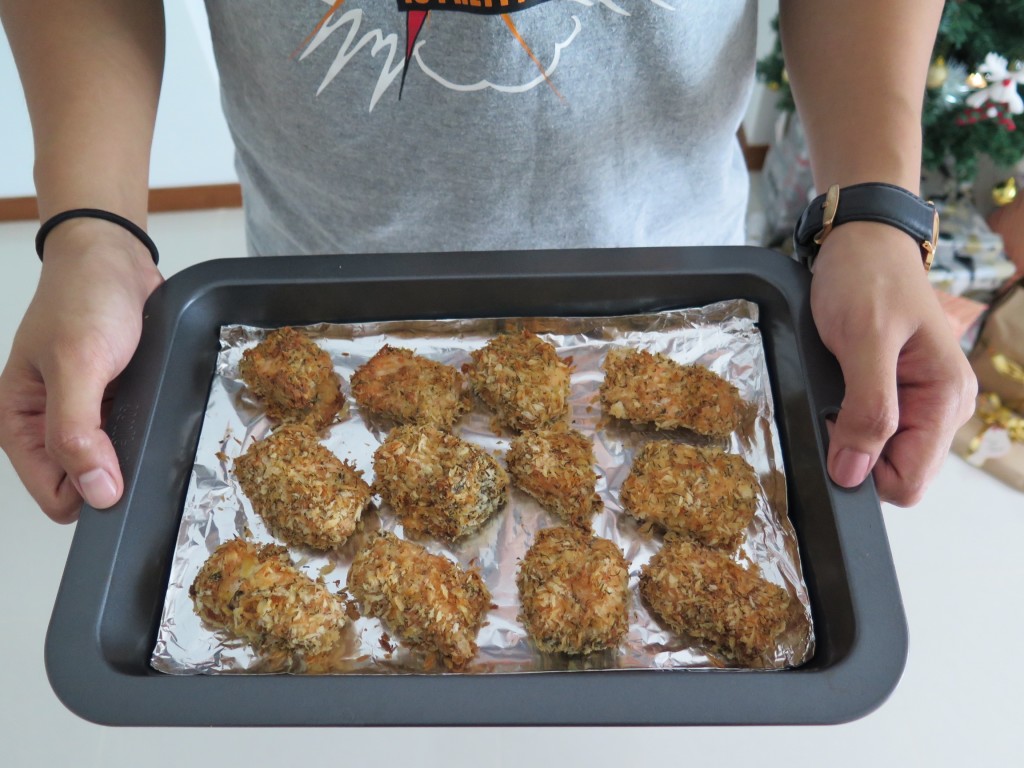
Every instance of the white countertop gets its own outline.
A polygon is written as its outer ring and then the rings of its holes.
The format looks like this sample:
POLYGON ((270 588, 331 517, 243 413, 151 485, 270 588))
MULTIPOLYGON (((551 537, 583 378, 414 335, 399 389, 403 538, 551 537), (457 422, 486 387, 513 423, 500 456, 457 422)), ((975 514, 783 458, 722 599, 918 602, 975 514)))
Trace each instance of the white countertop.
MULTIPOLYGON (((300 763, 357 766, 380 763, 423 766, 584 765, 682 765, 887 766, 1010 766, 1024 763, 1017 737, 1023 713, 1024 663, 1019 658, 1024 629, 1024 560, 1015 547, 1024 541, 1024 496, 953 456, 918 507, 884 511, 910 629, 910 649, 905 674, 892 696, 875 712, 855 722, 839 726, 710 728, 232 729, 111 728, 90 724, 67 711, 50 690, 43 664, 44 637, 73 531, 45 520, 22 487, 6 459, 0 459, 5 524, 0 572, 6 608, 0 635, 0 762, 5 766, 90 766, 273 765, 290 758, 300 763)), ((164 253, 165 275, 186 266, 192 253, 213 257, 241 252, 238 212, 155 216, 152 229, 164 253)), ((5 267, 0 285, 0 354, 6 359, 10 341, 38 277, 38 263, 31 249, 34 224, 0 224, 0 261, 5 267)))

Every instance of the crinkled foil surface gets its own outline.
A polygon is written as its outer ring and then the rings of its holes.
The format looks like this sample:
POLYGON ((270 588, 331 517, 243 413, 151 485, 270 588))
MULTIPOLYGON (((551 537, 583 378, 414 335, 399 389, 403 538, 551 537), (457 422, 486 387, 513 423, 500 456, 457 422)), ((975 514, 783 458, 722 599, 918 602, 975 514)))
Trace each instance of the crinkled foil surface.
MULTIPOLYGON (((631 627, 621 649, 582 658, 536 653, 517 619, 519 604, 515 581, 519 562, 539 529, 561 523, 524 492, 513 487, 507 507, 476 532, 453 546, 428 540, 427 548, 480 571, 492 594, 493 606, 478 637, 479 653, 464 674, 589 669, 724 667, 727 663, 698 646, 659 627, 641 601, 637 587, 641 568, 661 546, 662 536, 637 524, 620 506, 619 490, 637 450, 650 439, 701 440, 690 433, 643 430, 603 415, 598 397, 603 357, 610 346, 623 345, 666 354, 679 363, 701 363, 733 383, 759 414, 744 432, 732 434, 727 449, 743 456, 754 468, 761 484, 756 514, 734 559, 789 591, 795 602, 792 618, 775 651, 772 669, 798 666, 813 655, 814 637, 807 589, 803 579, 795 533, 787 515, 786 480, 755 304, 737 300, 692 309, 618 317, 482 319, 309 326, 302 329, 329 352, 349 400, 348 415, 322 435, 322 442, 344 460, 354 463, 372 483, 372 455, 392 425, 366 418, 352 399, 347 385, 353 373, 387 342, 459 368, 496 333, 527 327, 553 344, 562 358, 572 358, 571 399, 573 427, 594 438, 599 492, 606 506, 593 520, 593 532, 616 543, 630 563, 631 627)), ((187 591, 205 559, 224 541, 244 534, 260 542, 275 542, 232 476, 232 462, 273 427, 240 379, 237 368, 243 351, 261 341, 266 330, 232 325, 221 329, 221 346, 181 522, 152 664, 156 670, 177 674, 287 671, 287 664, 258 658, 249 647, 205 627, 195 614, 187 591)), ((348 624, 345 660, 335 672, 423 673, 423 660, 386 635, 378 619, 361 617, 348 624)), ((341 551, 325 554, 290 546, 292 560, 334 592, 344 592, 349 564, 366 533, 381 528, 403 533, 391 510, 377 499, 377 508, 363 517, 363 529, 341 551)), ((457 434, 502 458, 513 434, 495 435, 492 416, 480 400, 456 427, 457 434)))

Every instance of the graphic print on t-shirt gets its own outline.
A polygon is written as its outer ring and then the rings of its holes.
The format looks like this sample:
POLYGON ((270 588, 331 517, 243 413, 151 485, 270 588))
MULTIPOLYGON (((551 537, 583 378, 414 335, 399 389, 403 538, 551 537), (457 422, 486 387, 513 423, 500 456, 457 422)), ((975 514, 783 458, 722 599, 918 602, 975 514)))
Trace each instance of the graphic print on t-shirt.
MULTIPOLYGON (((564 51, 571 46, 583 28, 579 13, 595 7, 627 18, 631 13, 620 5, 624 0, 496 0, 395 0, 397 8, 383 13, 394 20, 382 19, 381 6, 390 4, 390 0, 321 0, 329 8, 292 55, 302 62, 325 43, 340 44, 337 52, 317 90, 317 96, 344 72, 350 61, 361 53, 382 63, 368 106, 371 112, 389 87, 397 86, 399 98, 413 69, 449 91, 464 92, 488 90, 511 94, 526 92, 544 84, 560 99, 554 75, 564 51), (532 74, 524 80, 503 83, 484 75, 463 83, 437 65, 445 56, 444 50, 432 50, 435 59, 423 55, 423 47, 427 43, 431 26, 445 23, 445 17, 454 13, 476 15, 480 24, 498 24, 516 42, 531 66, 532 74), (541 5, 565 7, 570 4, 573 9, 556 39, 548 40, 546 50, 541 54, 536 53, 512 16, 532 9, 536 13, 545 13, 541 5), (367 4, 374 7, 375 20, 370 21, 371 8, 367 4)), ((667 0, 638 0, 671 11, 676 10, 667 0)))

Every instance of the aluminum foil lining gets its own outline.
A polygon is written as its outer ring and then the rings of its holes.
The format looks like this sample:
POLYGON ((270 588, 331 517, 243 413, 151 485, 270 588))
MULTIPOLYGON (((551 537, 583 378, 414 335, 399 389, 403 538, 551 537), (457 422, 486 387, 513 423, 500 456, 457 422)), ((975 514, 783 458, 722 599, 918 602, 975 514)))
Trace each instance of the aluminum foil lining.
MULTIPOLYGON (((640 571, 662 544, 661 534, 640 526, 620 506, 619 491, 639 447, 654 438, 699 443, 700 438, 689 433, 644 431, 603 415, 598 397, 603 357, 611 346, 624 345, 665 354, 678 362, 703 364, 735 385, 745 399, 756 406, 757 418, 721 444, 753 465, 760 484, 756 515, 733 559, 786 589, 795 600, 791 619, 776 648, 771 668, 798 666, 813 655, 814 637, 808 594, 802 573, 796 536, 787 514, 786 480, 755 304, 737 299, 696 308, 630 316, 479 319, 316 325, 300 328, 329 352, 349 400, 349 415, 322 435, 323 444, 362 470, 368 483, 373 479, 372 456, 391 426, 363 415, 347 390, 352 373, 387 343, 457 367, 469 361, 471 352, 499 333, 527 327, 554 345, 562 358, 572 357, 571 400, 573 427, 593 438, 603 509, 593 520, 593 532, 616 543, 630 563, 631 626, 620 650, 579 657, 536 653, 517 619, 519 604, 515 581, 518 564, 539 529, 561 523, 523 491, 513 488, 507 507, 475 533, 453 546, 427 541, 426 548, 481 572, 492 595, 493 606, 478 637, 479 654, 463 673, 504 673, 576 669, 711 668, 727 665, 691 639, 678 637, 659 626, 641 601, 637 587, 640 571)), ((182 518, 152 662, 154 669, 171 674, 279 672, 287 668, 260 658, 249 647, 201 624, 187 591, 205 559, 223 542, 243 534, 259 542, 276 543, 232 476, 232 462, 273 427, 238 375, 241 352, 261 341, 267 329, 225 326, 182 518)), ((423 659, 404 649, 374 618, 360 617, 348 625, 346 660, 337 673, 423 673, 423 659)), ((383 528, 402 536, 402 526, 378 497, 376 510, 364 516, 361 532, 340 551, 326 554, 290 546, 292 560, 334 592, 344 592, 348 569, 360 541, 370 531, 383 528)), ((480 401, 456 426, 457 434, 502 458, 513 434, 494 434, 493 416, 480 401)))

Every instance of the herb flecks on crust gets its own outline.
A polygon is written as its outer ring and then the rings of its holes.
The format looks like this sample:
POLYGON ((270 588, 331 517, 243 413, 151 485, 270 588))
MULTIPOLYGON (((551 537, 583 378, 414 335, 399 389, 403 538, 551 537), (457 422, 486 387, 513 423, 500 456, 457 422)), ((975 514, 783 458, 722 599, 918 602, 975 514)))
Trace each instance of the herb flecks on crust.
POLYGON ((456 670, 463 668, 476 656, 478 648, 476 638, 490 605, 491 596, 479 574, 473 570, 466 570, 441 555, 430 554, 420 544, 400 539, 389 531, 374 535, 356 557, 349 571, 347 589, 358 601, 363 614, 379 618, 386 629, 396 635, 402 643, 417 651, 428 654, 428 668, 436 653, 447 669, 456 670))
POLYGON ((733 549, 738 545, 744 531, 753 519, 756 509, 759 485, 753 469, 742 457, 713 448, 698 447, 665 441, 647 443, 634 460, 630 472, 621 487, 620 496, 625 511, 642 522, 650 522, 667 530, 691 536, 709 546, 733 549))
POLYGON ((268 416, 277 423, 306 423, 316 430, 320 430, 344 414, 345 400, 340 388, 341 382, 328 354, 311 339, 289 326, 271 331, 256 347, 244 351, 239 366, 240 375, 259 401, 266 407, 268 416))
POLYGON ((436 428, 407 425, 393 429, 374 455, 374 489, 394 510, 405 530, 414 536, 431 536, 450 541, 458 539, 474 531, 507 503, 509 480, 506 472, 492 456, 477 446, 436 428))
POLYGON ((305 424, 293 424, 280 427, 264 439, 253 444, 244 455, 235 460, 233 470, 243 491, 272 534, 289 544, 307 546, 319 550, 331 550, 340 547, 355 532, 362 514, 371 502, 372 492, 359 470, 339 458, 319 442, 316 433, 305 424))
POLYGON ((506 455, 507 466, 514 483, 536 499, 545 508, 557 515, 566 522, 589 530, 592 518, 604 505, 595 489, 597 478, 592 440, 576 430, 555 429, 524 432, 513 440, 506 455))
POLYGON ((344 601, 301 572, 293 565, 285 548, 278 545, 260 545, 241 539, 233 539, 219 546, 204 563, 189 589, 195 612, 209 626, 247 643, 260 653, 296 655, 308 662, 319 656, 327 655, 339 645, 346 620, 344 601))
POLYGON ((726 437, 738 429, 748 417, 750 406, 741 397, 737 388, 702 365, 683 365, 660 353, 616 347, 609 351, 602 366, 605 376, 600 388, 600 397, 606 414, 638 425, 652 424, 658 429, 686 428, 705 436, 726 437))
POLYGON ((522 561, 517 577, 521 606, 520 618, 536 647, 543 652, 560 652, 576 655, 617 648, 628 631, 630 598, 628 564, 620 550, 610 541, 569 526, 542 529, 522 561))
POLYGON ((779 638, 786 628, 791 602, 789 594, 779 586, 767 581, 757 572, 745 569, 723 552, 706 547, 684 537, 670 537, 662 548, 640 572, 640 593, 662 625, 678 634, 706 641, 712 650, 743 666, 760 667, 771 665, 779 638))
POLYGON ((427 425, 449 430, 471 406, 471 396, 467 379, 460 371, 452 367, 420 356, 407 349, 384 345, 376 354, 353 374, 351 382, 353 396, 360 407, 373 414, 391 419, 400 424, 427 425))
POLYGON ((466 367, 475 392, 496 415, 499 422, 516 431, 545 428, 568 423, 571 365, 559 358, 554 347, 530 331, 500 335, 470 354, 473 362, 466 367))

